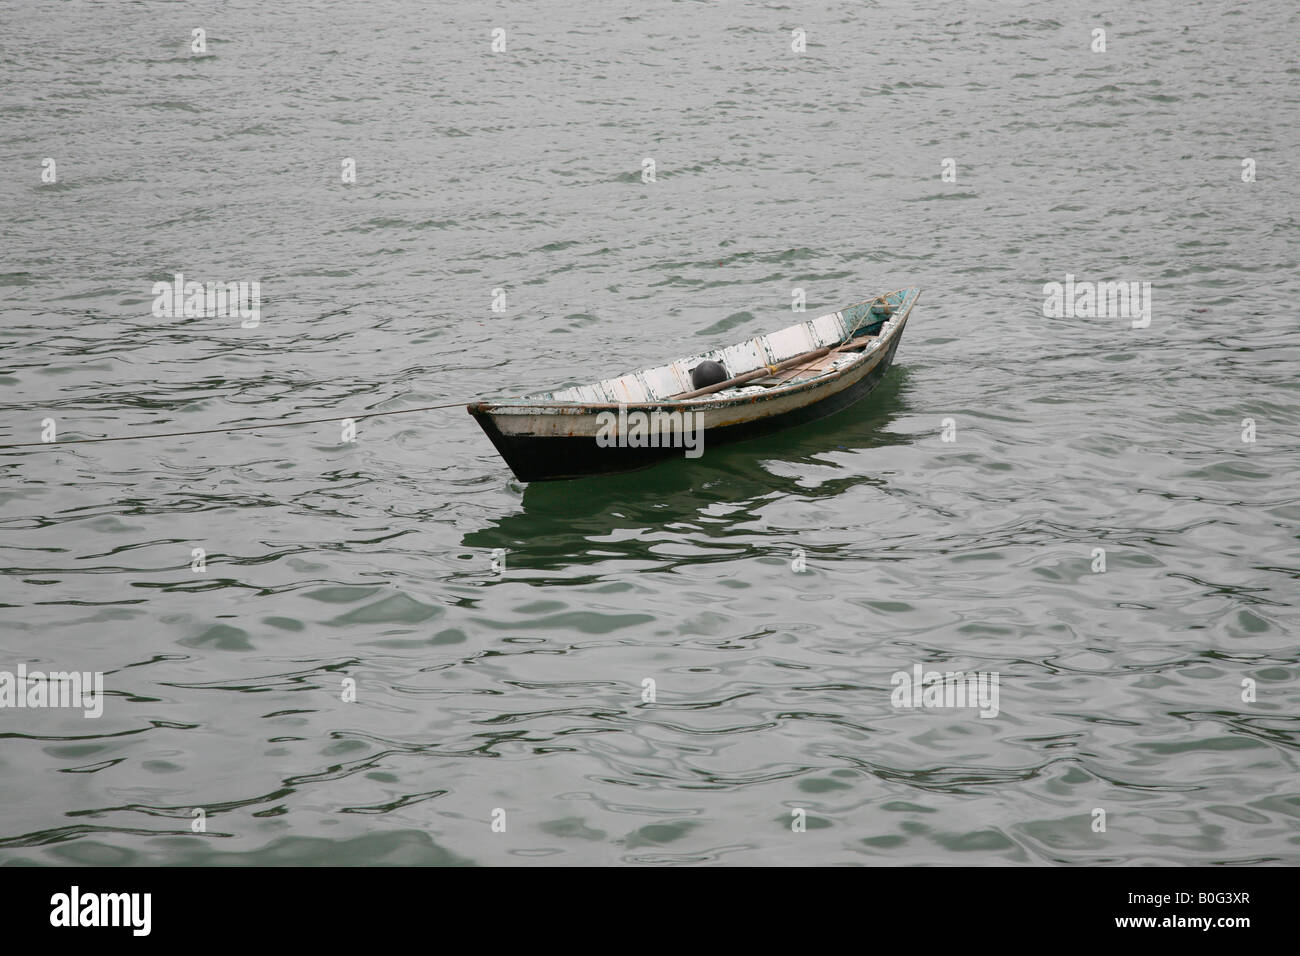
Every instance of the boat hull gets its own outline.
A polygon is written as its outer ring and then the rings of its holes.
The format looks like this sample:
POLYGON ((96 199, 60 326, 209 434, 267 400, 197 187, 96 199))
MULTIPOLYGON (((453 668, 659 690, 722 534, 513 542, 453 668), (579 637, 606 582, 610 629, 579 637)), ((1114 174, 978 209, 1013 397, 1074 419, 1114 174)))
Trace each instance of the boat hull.
MULTIPOLYGON (((580 410, 536 408, 530 418, 503 413, 503 409, 483 402, 467 407, 520 481, 530 482, 556 480, 633 471, 685 454, 683 447, 610 447, 599 443, 592 420, 599 413, 595 407, 580 410)), ((810 382, 795 389, 781 389, 740 401, 730 400, 713 402, 628 404, 630 410, 692 410, 703 417, 703 454, 713 447, 751 439, 824 418, 855 404, 875 389, 891 365, 905 326, 905 317, 885 344, 868 359, 838 375, 810 382)))

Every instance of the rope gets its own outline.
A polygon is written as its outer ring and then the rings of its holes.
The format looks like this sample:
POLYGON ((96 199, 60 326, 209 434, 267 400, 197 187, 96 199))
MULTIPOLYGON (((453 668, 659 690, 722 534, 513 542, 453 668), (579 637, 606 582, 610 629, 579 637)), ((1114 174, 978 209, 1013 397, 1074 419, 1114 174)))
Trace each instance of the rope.
POLYGON ((31 442, 0 445, 0 450, 34 447, 43 447, 60 444, 73 444, 114 442, 191 436, 273 428, 292 427, 341 421, 347 418, 359 420, 465 406, 465 401, 446 404, 360 414, 348 416, 333 416, 326 418, 280 422, 268 422, 185 431, 76 439, 59 439, 47 442, 31 442))
MULTIPOLYGON (((338 422, 348 418, 356 420, 417 413, 463 406, 465 401, 444 404, 345 416, 336 415, 324 418, 299 420, 283 422, 268 422, 184 431, 77 439, 57 439, 52 441, 0 444, 1 450, 59 445, 116 442, 181 437, 298 426, 338 422)), ((890 307, 887 297, 895 293, 886 293, 874 298, 864 317, 857 322, 845 341, 850 340, 869 315, 877 302, 883 302, 888 316, 890 307)), ((798 370, 792 378, 816 363, 817 359, 798 370)), ((769 365, 768 370, 774 377, 776 372, 773 366, 769 365)))
MULTIPOLYGON (((887 293, 878 296, 872 300, 865 316, 856 323, 853 328, 845 337, 836 348, 842 347, 852 340, 858 329, 862 327, 866 318, 871 317, 871 310, 875 308, 877 302, 883 303, 887 315, 891 314, 888 296, 894 293, 887 293)), ((800 374, 812 368, 827 357, 823 355, 810 361, 803 366, 795 370, 792 374, 786 375, 781 384, 790 382, 798 378, 800 374)), ((772 365, 767 366, 774 378, 777 374, 772 365)))
POLYGON ((856 322, 853 328, 846 336, 844 341, 851 340, 854 336, 859 328, 861 328, 876 306, 877 302, 882 303, 887 317, 892 315, 892 308, 888 300, 889 296, 896 294, 894 293, 886 293, 877 296, 873 299, 865 314, 856 322))

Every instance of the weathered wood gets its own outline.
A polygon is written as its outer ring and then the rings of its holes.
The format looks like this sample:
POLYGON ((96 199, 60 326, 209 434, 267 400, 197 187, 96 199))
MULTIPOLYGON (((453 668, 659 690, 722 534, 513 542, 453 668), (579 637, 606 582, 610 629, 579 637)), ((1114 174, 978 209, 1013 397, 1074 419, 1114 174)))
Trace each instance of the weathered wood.
MULTIPOLYGON (((742 383, 747 384, 769 385, 784 384, 796 378, 805 371, 814 370, 823 371, 827 364, 825 360, 838 353, 861 350, 877 337, 873 335, 864 335, 835 347, 827 347, 796 356, 774 366, 777 370, 776 374, 770 373, 767 368, 752 371, 736 377, 730 380, 707 388, 714 390, 723 390, 742 380, 747 376, 756 376, 742 383)), ((672 397, 668 400, 680 400, 707 393, 706 389, 672 397)))
POLYGON ((803 365, 795 367, 767 376, 752 380, 749 385, 774 386, 788 383, 797 379, 806 373, 823 374, 838 355, 838 351, 831 351, 825 355, 810 361, 803 365))
POLYGON ((910 288, 891 294, 888 322, 882 318, 884 296, 752 340, 583 387, 576 386, 505 401, 472 403, 468 408, 520 481, 540 481, 631 471, 672 456, 698 457, 706 429, 709 448, 821 419, 860 400, 883 380, 920 289, 910 288), (684 369, 717 355, 733 355, 753 370, 708 388, 669 395, 684 369), (774 365, 752 368, 766 354, 786 352, 800 325, 806 329, 806 343, 825 342, 836 333, 831 317, 843 319, 838 332, 851 328, 852 340, 810 350, 774 365), (633 437, 665 436, 664 428, 636 431, 630 423, 633 415, 670 426, 672 442, 636 442, 633 437), (753 381, 769 387, 736 389, 753 381), (609 414, 618 416, 616 428, 611 432, 609 414), (709 401, 688 401, 705 394, 709 401), (882 324, 872 335, 864 330, 882 324))
POLYGON ((829 354, 833 350, 829 347, 824 347, 788 359, 774 366, 766 367, 748 372, 713 385, 687 392, 669 396, 668 401, 680 401, 710 394, 746 383, 754 379, 765 377, 807 361, 829 354))

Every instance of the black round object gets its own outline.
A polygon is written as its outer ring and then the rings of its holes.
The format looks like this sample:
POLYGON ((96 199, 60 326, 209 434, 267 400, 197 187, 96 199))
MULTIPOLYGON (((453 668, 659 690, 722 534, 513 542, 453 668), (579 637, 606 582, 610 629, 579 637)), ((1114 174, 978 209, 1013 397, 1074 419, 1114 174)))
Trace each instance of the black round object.
POLYGON ((729 377, 724 367, 719 363, 712 361, 704 361, 692 370, 691 379, 694 389, 700 389, 726 381, 729 377))

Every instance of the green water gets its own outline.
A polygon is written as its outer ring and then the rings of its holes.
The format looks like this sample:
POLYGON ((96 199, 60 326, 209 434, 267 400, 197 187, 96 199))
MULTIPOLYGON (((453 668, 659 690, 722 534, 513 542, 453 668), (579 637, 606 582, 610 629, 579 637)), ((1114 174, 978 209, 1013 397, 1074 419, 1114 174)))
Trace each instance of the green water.
POLYGON ((1219 10, 1164 2, 1084 16, 1047 4, 644 4, 619 12, 566 1, 498 10, 408 3, 28 6, 8 17, 0 62, 5 244, 0 442, 38 441, 46 417, 67 437, 197 429, 255 420, 324 417, 516 394, 605 377, 789 325, 794 288, 814 315, 912 284, 924 288, 888 378, 865 403, 813 426, 610 479, 520 486, 463 410, 359 422, 354 445, 331 425, 145 442, 0 451, 0 667, 103 672, 104 716, 57 709, 0 709, 0 862, 60 864, 878 864, 1297 863, 1298 518, 1297 259, 1295 6, 1268 2, 1219 10), (180 271, 200 281, 261 280, 262 323, 151 316, 151 284, 180 271), (1044 319, 1042 285, 1066 277, 1152 283, 1150 326, 1119 317, 1044 319), (999 714, 893 706, 893 676, 915 667, 999 675, 999 714), (189 53, 190 29, 206 26, 208 55, 189 53), (1097 19, 1109 30, 1106 54, 1089 50, 1097 19), (57 159, 58 183, 40 183, 42 157, 57 159), (357 183, 340 183, 342 158, 356 159, 357 183))

